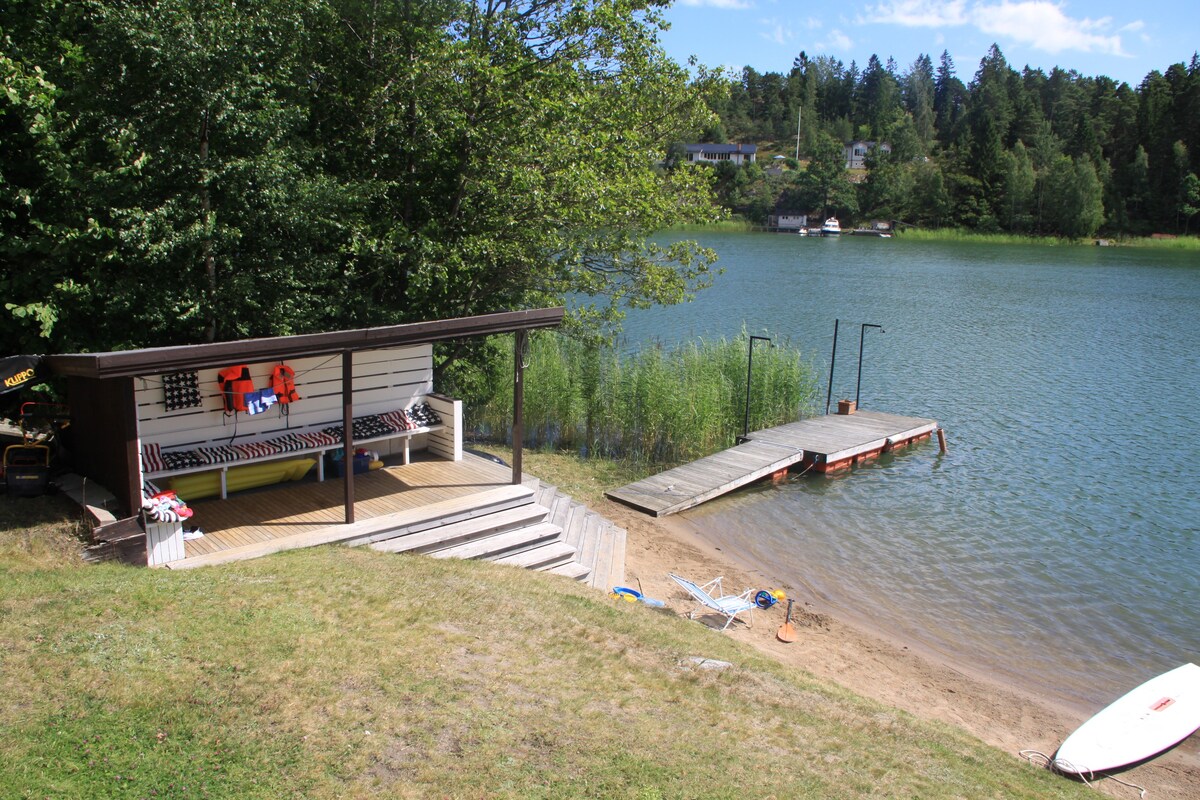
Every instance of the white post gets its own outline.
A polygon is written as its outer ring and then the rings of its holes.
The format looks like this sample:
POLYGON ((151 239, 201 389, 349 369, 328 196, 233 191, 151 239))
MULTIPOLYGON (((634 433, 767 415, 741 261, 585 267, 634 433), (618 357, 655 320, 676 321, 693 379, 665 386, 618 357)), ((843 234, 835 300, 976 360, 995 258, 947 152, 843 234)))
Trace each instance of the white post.
POLYGON ((185 548, 183 536, 183 526, 181 522, 147 522, 146 527, 146 542, 147 566, 157 566, 184 559, 185 555, 185 548))

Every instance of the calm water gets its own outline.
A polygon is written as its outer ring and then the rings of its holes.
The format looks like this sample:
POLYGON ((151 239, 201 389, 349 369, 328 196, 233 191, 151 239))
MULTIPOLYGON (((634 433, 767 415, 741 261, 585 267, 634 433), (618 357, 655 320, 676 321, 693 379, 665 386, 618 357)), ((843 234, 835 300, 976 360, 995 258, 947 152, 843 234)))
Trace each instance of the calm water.
POLYGON ((1200 657, 1200 265, 1196 255, 1117 248, 923 244, 868 238, 817 239, 761 234, 712 234, 694 237, 717 250, 726 273, 691 305, 633 313, 625 324, 629 343, 735 336, 740 330, 786 337, 809 354, 826 384, 835 317, 841 319, 833 398, 854 397, 861 322, 884 325, 866 332, 861 398, 863 408, 936 418, 947 432, 949 454, 941 458, 934 443, 921 445, 838 478, 804 477, 777 487, 756 487, 686 512, 713 542, 810 593, 818 602, 970 666, 986 669, 1055 701, 1093 708, 1163 670, 1200 657))

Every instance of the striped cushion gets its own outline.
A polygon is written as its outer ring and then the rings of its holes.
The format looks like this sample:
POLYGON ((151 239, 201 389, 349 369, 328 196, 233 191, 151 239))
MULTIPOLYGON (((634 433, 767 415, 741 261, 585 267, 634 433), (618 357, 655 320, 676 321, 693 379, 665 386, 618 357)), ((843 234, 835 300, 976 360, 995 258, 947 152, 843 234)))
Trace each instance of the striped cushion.
POLYGON ((236 461, 239 457, 237 451, 231 446, 218 446, 214 447, 204 447, 197 450, 200 458, 204 464, 218 464, 236 461))
POLYGON ((403 410, 396 410, 380 415, 380 419, 389 427, 398 432, 412 429, 417 426, 411 421, 403 410))
POLYGON ((251 442, 239 444, 233 446, 238 453, 240 458, 248 459, 265 457, 279 453, 280 449, 268 440, 261 442, 251 442))
POLYGON ((333 446, 340 442, 340 436, 336 437, 323 431, 321 432, 298 433, 294 435, 306 443, 307 447, 313 448, 333 446))
POLYGON ((311 446, 298 434, 293 433, 277 437, 269 441, 282 453, 295 452, 301 450, 307 449, 311 446))
POLYGON ((143 472, 156 472, 166 469, 161 453, 160 445, 148 443, 143 446, 142 451, 142 458, 143 472))

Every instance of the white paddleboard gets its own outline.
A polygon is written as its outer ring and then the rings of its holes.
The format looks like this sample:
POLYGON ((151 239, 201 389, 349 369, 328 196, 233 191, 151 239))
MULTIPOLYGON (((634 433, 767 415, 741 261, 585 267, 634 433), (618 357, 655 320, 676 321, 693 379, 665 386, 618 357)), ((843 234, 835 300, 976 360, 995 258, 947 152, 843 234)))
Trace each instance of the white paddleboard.
POLYGON ((1063 773, 1082 774, 1111 770, 1147 759, 1177 744, 1200 728, 1200 666, 1188 663, 1149 680, 1112 703, 1083 724, 1062 743, 1054 757, 1054 767, 1063 773))

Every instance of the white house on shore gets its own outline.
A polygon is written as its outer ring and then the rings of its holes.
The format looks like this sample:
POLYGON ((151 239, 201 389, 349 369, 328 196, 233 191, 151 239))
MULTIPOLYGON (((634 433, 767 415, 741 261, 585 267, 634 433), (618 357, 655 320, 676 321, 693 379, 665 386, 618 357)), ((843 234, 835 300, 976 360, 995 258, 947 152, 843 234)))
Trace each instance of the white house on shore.
POLYGON ((757 145, 751 144, 685 144, 688 163, 709 163, 730 162, 738 166, 756 161, 757 145))
POLYGON ((772 230, 789 231, 796 231, 808 228, 808 214, 791 211, 779 211, 768 216, 767 228, 772 230))
POLYGON ((883 153, 890 153, 892 149, 890 144, 885 142, 879 143, 872 141, 858 140, 845 143, 843 149, 846 169, 865 169, 865 158, 876 148, 883 153))

